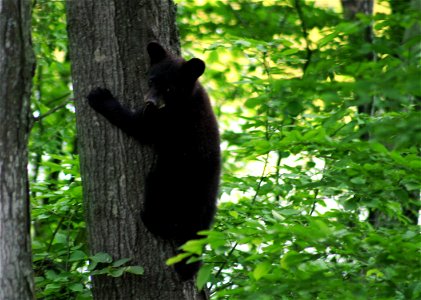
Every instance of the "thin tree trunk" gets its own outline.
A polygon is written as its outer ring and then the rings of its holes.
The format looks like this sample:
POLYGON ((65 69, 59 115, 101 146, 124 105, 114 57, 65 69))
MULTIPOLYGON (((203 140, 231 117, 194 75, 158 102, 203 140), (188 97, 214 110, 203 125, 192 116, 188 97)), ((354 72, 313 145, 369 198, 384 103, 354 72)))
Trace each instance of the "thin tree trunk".
MULTIPOLYGON (((369 16, 373 15, 373 10, 374 0, 341 0, 344 12, 344 16, 346 20, 354 21, 359 13, 369 16)), ((358 45, 362 45, 366 43, 373 43, 374 37, 373 29, 371 25, 365 27, 361 35, 359 34, 355 34, 350 36, 350 43, 354 44, 354 48, 358 48, 358 45)), ((363 114, 372 115, 374 107, 374 99, 371 100, 358 106, 358 113, 363 114)), ((376 53, 372 52, 362 57, 358 58, 364 61, 371 61, 375 60, 376 53)), ((362 136, 362 140, 369 140, 370 136, 368 132, 365 132, 362 136)))
POLYGON ((28 155, 27 150, 29 126, 31 81, 33 76, 34 60, 31 43, 30 27, 31 17, 30 8, 31 0, 0 0, 0 299, 17 300, 33 299, 34 295, 31 256, 28 180, 27 171, 28 155))
MULTIPOLYGON (((373 14, 373 10, 374 0, 341 0, 345 20, 353 21, 357 21, 357 14, 361 13, 370 16, 373 14)), ((353 34, 349 37, 349 41, 353 46, 354 49, 360 48, 366 43, 373 43, 373 29, 371 25, 365 27, 363 31, 353 34)), ((374 97, 371 97, 367 102, 360 104, 357 108, 359 114, 373 115, 374 111, 374 97)), ((378 211, 371 209, 369 209, 368 221, 375 226, 379 226, 380 222, 380 215, 378 211)), ((371 61, 375 59, 375 53, 370 53, 363 56, 357 56, 353 59, 363 61, 371 61)), ((366 127, 362 125, 360 129, 363 131, 361 138, 362 141, 369 141, 371 137, 366 127)))
POLYGON ((143 98, 147 89, 147 81, 146 77, 149 64, 146 48, 148 42, 156 40, 178 55, 180 50, 175 19, 175 7, 171 0, 144 1, 134 0, 120 1, 68 0, 67 5, 68 28, 76 109, 79 148, 90 253, 107 252, 116 260, 122 258, 131 258, 130 264, 144 266, 145 272, 143 276, 127 275, 117 278, 102 276, 93 276, 93 293, 95 299, 163 299, 168 300, 201 299, 195 289, 193 282, 180 282, 172 267, 166 266, 165 261, 176 253, 173 245, 150 234, 144 227, 140 217, 144 188, 144 178, 154 160, 154 155, 151 149, 140 145, 93 111, 88 105, 86 97, 90 90, 96 87, 107 87, 128 107, 139 108, 143 103, 143 98))
MULTIPOLYGON (((412 46, 410 50, 410 56, 407 61, 408 65, 414 64, 415 65, 419 64, 419 60, 421 56, 421 43, 419 42, 421 34, 421 26, 419 22, 417 22, 410 27, 406 28, 404 36, 403 43, 405 43, 414 39, 418 39, 418 43, 412 46)), ((413 191, 409 191, 409 195, 412 203, 406 204, 403 205, 404 209, 404 214, 414 225, 418 224, 419 219, 420 199, 420 191, 421 190, 417 189, 413 191)), ((413 0, 408 4, 409 8, 421 14, 421 0, 413 0)), ((421 111, 421 96, 414 96, 413 98, 414 106, 416 111, 421 111)), ((418 73, 418 79, 421 80, 421 75, 418 73)), ((421 156, 421 152, 419 150, 417 155, 421 156)))

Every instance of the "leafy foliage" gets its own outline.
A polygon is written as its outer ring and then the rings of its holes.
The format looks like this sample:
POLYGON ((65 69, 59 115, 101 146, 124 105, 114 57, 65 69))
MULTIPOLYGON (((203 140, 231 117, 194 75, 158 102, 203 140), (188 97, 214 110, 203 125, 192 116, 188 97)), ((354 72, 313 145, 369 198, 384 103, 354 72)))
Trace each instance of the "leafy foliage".
MULTIPOLYGON (((203 233, 204 239, 189 242, 182 247, 187 252, 168 262, 173 263, 193 253, 204 253, 204 265, 198 275, 197 286, 210 288, 213 299, 417 299, 421 297, 419 258, 421 242, 418 225, 420 178, 421 105, 419 36, 420 12, 410 8, 409 2, 377 1, 373 17, 359 14, 355 20, 345 20, 340 11, 340 1, 267 0, 263 1, 209 1, 179 0, 178 19, 185 56, 203 56, 208 65, 204 83, 214 102, 223 135, 224 169, 218 215, 213 229, 203 233), (361 38, 369 25, 374 28, 374 40, 361 38), (371 107, 370 111, 362 111, 361 107, 371 107)), ((76 142, 74 110, 70 97, 70 77, 63 2, 35 1, 33 21, 34 45, 38 60, 32 103, 34 120, 30 144, 30 163, 34 265, 38 299, 90 299, 90 275, 120 276, 127 272, 140 275, 144 271, 139 267, 127 265, 129 258, 114 260, 105 253, 88 257, 76 142)))
POLYGON ((70 66, 67 54, 67 37, 63 2, 52 1, 35 1, 33 9, 33 39, 37 62, 32 101, 33 123, 30 138, 29 152, 31 191, 33 239, 32 240, 36 290, 36 297, 42 299, 91 299, 89 288, 89 275, 86 270, 87 262, 87 250, 82 202, 82 190, 79 172, 76 142, 74 109, 70 95, 70 66))
POLYGON ((189 47, 208 50, 204 54, 211 65, 207 73, 208 85, 218 106, 223 131, 225 164, 220 208, 214 230, 207 233, 202 245, 210 245, 205 252, 205 270, 199 277, 201 287, 207 275, 215 299, 417 299, 421 292, 418 281, 420 240, 417 227, 419 206, 420 170, 420 77, 419 52, 414 52, 413 40, 396 35, 396 30, 411 31, 414 25, 419 26, 419 13, 402 6, 400 11, 392 11, 388 1, 379 1, 374 17, 359 15, 357 20, 346 21, 335 8, 322 7, 311 1, 265 1, 207 2, 200 6, 193 1, 182 1, 182 14, 201 16, 193 21, 180 17, 182 38, 189 47), (374 41, 364 41, 363 32, 371 23, 375 27, 374 41), (362 113, 358 108, 368 104, 373 107, 371 113, 362 113), (366 58, 374 52, 376 60, 366 58), (215 267, 210 275, 209 266, 215 267))

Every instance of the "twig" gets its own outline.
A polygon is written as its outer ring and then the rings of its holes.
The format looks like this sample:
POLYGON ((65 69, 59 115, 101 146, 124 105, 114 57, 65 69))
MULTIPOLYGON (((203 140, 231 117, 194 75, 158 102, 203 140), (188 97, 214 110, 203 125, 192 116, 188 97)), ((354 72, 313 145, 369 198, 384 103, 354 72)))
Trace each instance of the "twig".
MULTIPOLYGON (((36 122, 37 122, 52 114, 66 106, 66 105, 72 101, 73 101, 73 98, 69 98, 71 99, 67 99, 66 101, 59 105, 53 108, 49 111, 42 115, 40 115, 37 117, 33 117, 32 121, 30 125, 30 128, 32 128, 35 123, 36 122)), ((67 97, 71 94, 70 93, 66 93, 66 94, 61 96, 57 98, 50 102, 56 101, 67 97)))
POLYGON ((58 232, 65 219, 65 217, 62 217, 57 225, 57 226, 53 233, 48 246, 47 248, 47 252, 50 252, 51 247, 56 235, 58 232))
POLYGON ((251 203, 253 206, 255 202, 258 195, 263 181, 265 177, 267 167, 269 158, 269 152, 266 156, 265 162, 264 165, 261 176, 260 177, 258 184, 256 188, 256 191, 252 199, 251 203))
MULTIPOLYGON (((251 203, 252 205, 254 204, 259 193, 259 191, 261 187, 261 185, 265 177, 266 169, 268 164, 269 154, 267 154, 266 157, 265 162, 262 173, 259 180, 258 184, 256 188, 256 191, 252 199, 251 203)), ((227 261, 224 261, 219 268, 216 274, 215 273, 215 278, 217 278, 225 267, 227 263, 227 261)), ((229 253, 227 254, 227 258, 229 258, 232 254, 238 245, 238 242, 235 242, 229 253)), ((213 286, 213 283, 209 288, 209 290, 211 290, 213 286)))
MULTIPOLYGON (((227 260, 225 260, 221 265, 216 274, 215 273, 215 278, 218 278, 220 274, 225 267, 227 263, 227 260)), ((228 254, 227 253, 227 258, 229 258, 232 254, 238 245, 238 242, 235 242, 234 246, 232 248, 228 254)), ((209 290, 210 292, 213 286, 213 284, 211 284, 209 288, 209 290)))
POLYGON ((317 190, 316 188, 314 197, 312 207, 309 213, 310 217, 311 216, 315 209, 317 201, 317 197, 319 192, 318 188, 317 190))

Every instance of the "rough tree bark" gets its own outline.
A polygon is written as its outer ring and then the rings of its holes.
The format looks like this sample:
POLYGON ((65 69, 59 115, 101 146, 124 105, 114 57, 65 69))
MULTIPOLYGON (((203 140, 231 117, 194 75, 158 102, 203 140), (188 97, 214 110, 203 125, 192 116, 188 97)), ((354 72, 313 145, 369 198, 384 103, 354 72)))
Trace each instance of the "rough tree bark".
POLYGON ((27 150, 30 114, 30 104, 31 80, 33 75, 34 57, 32 50, 30 30, 31 16, 31 0, 0 0, 0 299, 16 300, 33 299, 33 284, 31 256, 28 182, 27 171, 27 150))
POLYGON ((146 44, 154 39, 176 54, 180 53, 178 36, 175 20, 175 6, 171 0, 140 1, 136 0, 119 1, 67 0, 68 28, 72 66, 81 170, 83 180, 84 196, 90 250, 92 254, 103 252, 111 254, 113 259, 132 258, 131 265, 142 265, 146 271, 143 276, 128 275, 118 278, 94 276, 93 281, 93 293, 95 299, 163 299, 168 300, 201 299, 192 282, 180 282, 172 267, 165 266, 165 261, 175 253, 173 245, 155 237, 146 230, 141 222, 140 215, 144 189, 143 180, 154 160, 154 155, 151 149, 140 145, 113 126, 88 106, 86 97, 90 90, 96 87, 106 87, 128 107, 139 108, 143 103, 143 98, 147 89, 147 71, 149 67, 149 60, 146 54, 146 44))

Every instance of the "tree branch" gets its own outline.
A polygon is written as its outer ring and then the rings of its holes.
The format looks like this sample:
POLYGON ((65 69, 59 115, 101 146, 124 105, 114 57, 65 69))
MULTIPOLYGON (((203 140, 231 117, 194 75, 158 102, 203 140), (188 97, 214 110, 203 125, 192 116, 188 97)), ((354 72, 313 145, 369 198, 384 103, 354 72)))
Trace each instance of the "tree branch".
MULTIPOLYGON (((53 108, 49 111, 42 115, 40 115, 37 117, 33 117, 30 123, 30 128, 31 130, 36 121, 37 122, 54 113, 59 110, 63 108, 69 103, 75 99, 72 98, 70 98, 68 99, 59 105, 53 108)), ((59 97, 51 101, 52 102, 68 97, 70 94, 71 93, 66 93, 66 94, 59 97)))

